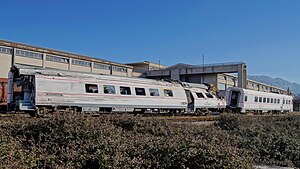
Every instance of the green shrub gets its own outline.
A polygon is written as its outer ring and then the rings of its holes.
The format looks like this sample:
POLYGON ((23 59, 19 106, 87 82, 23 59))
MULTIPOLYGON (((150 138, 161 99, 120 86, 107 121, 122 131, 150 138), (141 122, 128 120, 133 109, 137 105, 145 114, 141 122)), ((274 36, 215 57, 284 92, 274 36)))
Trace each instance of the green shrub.
POLYGON ((251 168, 253 164, 261 164, 300 167, 300 136, 299 132, 300 126, 300 115, 265 117, 256 116, 255 118, 242 115, 223 115, 215 125, 203 126, 180 123, 174 123, 170 121, 149 117, 134 117, 115 115, 109 115, 97 117, 85 116, 81 114, 66 114, 44 119, 38 119, 18 118, 11 120, 0 119, 0 166, 7 168, 251 168))

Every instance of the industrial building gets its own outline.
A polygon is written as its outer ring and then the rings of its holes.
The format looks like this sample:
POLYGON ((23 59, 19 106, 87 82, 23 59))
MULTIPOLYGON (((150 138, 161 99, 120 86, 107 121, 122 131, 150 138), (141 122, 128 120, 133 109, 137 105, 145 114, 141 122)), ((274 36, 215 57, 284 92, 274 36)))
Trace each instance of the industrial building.
POLYGON ((110 75, 127 76, 132 76, 132 66, 104 60, 86 56, 65 52, 57 50, 50 49, 24 44, 18 43, 2 40, 0 40, 0 78, 7 78, 8 71, 12 65, 17 64, 33 66, 38 67, 58 69, 82 72, 88 72, 102 74, 110 75))
POLYGON ((272 92, 276 92, 284 94, 288 94, 287 90, 282 89, 272 86, 247 79, 247 68, 246 64, 242 62, 234 63, 228 63, 204 65, 198 65, 178 64, 168 67, 159 63, 152 63, 148 61, 124 64, 104 60, 92 57, 56 50, 19 43, 4 40, 0 40, 0 105, 6 104, 6 86, 8 73, 11 66, 15 64, 54 69, 58 69, 81 72, 87 72, 99 74, 133 77, 140 77, 156 79, 172 79, 196 83, 208 83, 213 84, 218 87, 219 90, 224 91, 227 87, 236 86, 261 91, 272 92), (229 73, 237 73, 237 77, 233 75, 229 73))
POLYGON ((127 63, 126 65, 132 66, 133 68, 132 72, 132 76, 137 77, 144 77, 144 73, 148 71, 157 70, 162 70, 167 68, 167 66, 163 65, 162 65, 159 63, 155 63, 147 61, 142 61, 144 62, 127 63))
POLYGON ((86 72, 109 75, 125 76, 132 77, 132 66, 104 60, 86 56, 50 49, 20 43, 12 42, 4 40, 0 40, 0 105, 6 105, 7 95, 7 83, 8 73, 11 66, 15 64, 46 68, 54 69, 69 70, 69 71, 86 72))

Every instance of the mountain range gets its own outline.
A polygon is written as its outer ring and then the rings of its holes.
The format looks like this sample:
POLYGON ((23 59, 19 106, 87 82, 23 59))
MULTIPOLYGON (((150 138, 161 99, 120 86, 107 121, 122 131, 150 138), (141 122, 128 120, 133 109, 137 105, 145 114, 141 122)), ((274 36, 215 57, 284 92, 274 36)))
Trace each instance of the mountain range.
POLYGON ((248 75, 248 79, 256 81, 270 85, 275 86, 280 88, 285 89, 287 90, 288 88, 294 93, 299 96, 300 96, 300 84, 296 83, 293 83, 288 81, 281 78, 274 78, 267 76, 261 75, 263 76, 254 76, 248 75))

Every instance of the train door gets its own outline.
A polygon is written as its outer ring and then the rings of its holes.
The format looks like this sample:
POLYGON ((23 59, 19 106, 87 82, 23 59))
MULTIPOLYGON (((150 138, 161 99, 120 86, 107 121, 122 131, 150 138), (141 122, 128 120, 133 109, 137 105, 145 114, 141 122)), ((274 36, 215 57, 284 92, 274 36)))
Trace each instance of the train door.
POLYGON ((230 104, 229 103, 230 107, 237 107, 238 106, 238 102, 240 94, 240 92, 238 91, 231 91, 230 104))
POLYGON ((194 98, 190 90, 185 90, 185 91, 187 98, 187 111, 192 112, 190 111, 194 111, 194 101, 195 103, 194 98))

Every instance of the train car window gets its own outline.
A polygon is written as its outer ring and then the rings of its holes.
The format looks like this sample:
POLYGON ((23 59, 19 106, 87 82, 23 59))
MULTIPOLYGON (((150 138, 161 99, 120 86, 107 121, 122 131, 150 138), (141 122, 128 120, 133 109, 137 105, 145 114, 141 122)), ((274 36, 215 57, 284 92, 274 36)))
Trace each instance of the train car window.
POLYGON ((270 98, 267 98, 267 103, 270 103, 270 98))
POLYGON ((115 94, 116 93, 115 88, 115 86, 111 85, 103 85, 103 92, 106 94, 115 94))
POLYGON ((157 89, 149 88, 150 97, 151 96, 159 96, 159 90, 157 89))
POLYGON ((120 86, 120 94, 123 95, 131 95, 131 92, 130 87, 120 86))
POLYGON ((283 98, 283 104, 285 104, 285 100, 283 98))
POLYGON ((209 93, 206 93, 206 96, 209 98, 213 98, 213 95, 209 93))
POLYGON ((85 84, 85 87, 86 93, 98 93, 98 85, 96 84, 85 84))
POLYGON ((138 88, 136 87, 135 89, 136 95, 145 96, 146 95, 145 88, 138 88))
POLYGON ((255 97, 254 102, 258 102, 258 97, 255 97))
POLYGON ((259 97, 259 101, 261 104, 262 100, 262 97, 259 97))
POLYGON ((247 102, 247 98, 248 99, 246 95, 245 97, 245 102, 247 102))
POLYGON ((172 90, 164 89, 164 95, 167 97, 173 97, 173 93, 172 90))
POLYGON ((204 94, 202 93, 196 93, 197 97, 200 98, 205 98, 204 94))
POLYGON ((273 103, 273 98, 271 98, 271 102, 269 103, 273 103))
POLYGON ((266 103, 266 98, 264 96, 263 101, 263 103, 266 103))
POLYGON ((277 99, 277 103, 280 104, 280 99, 277 99))

